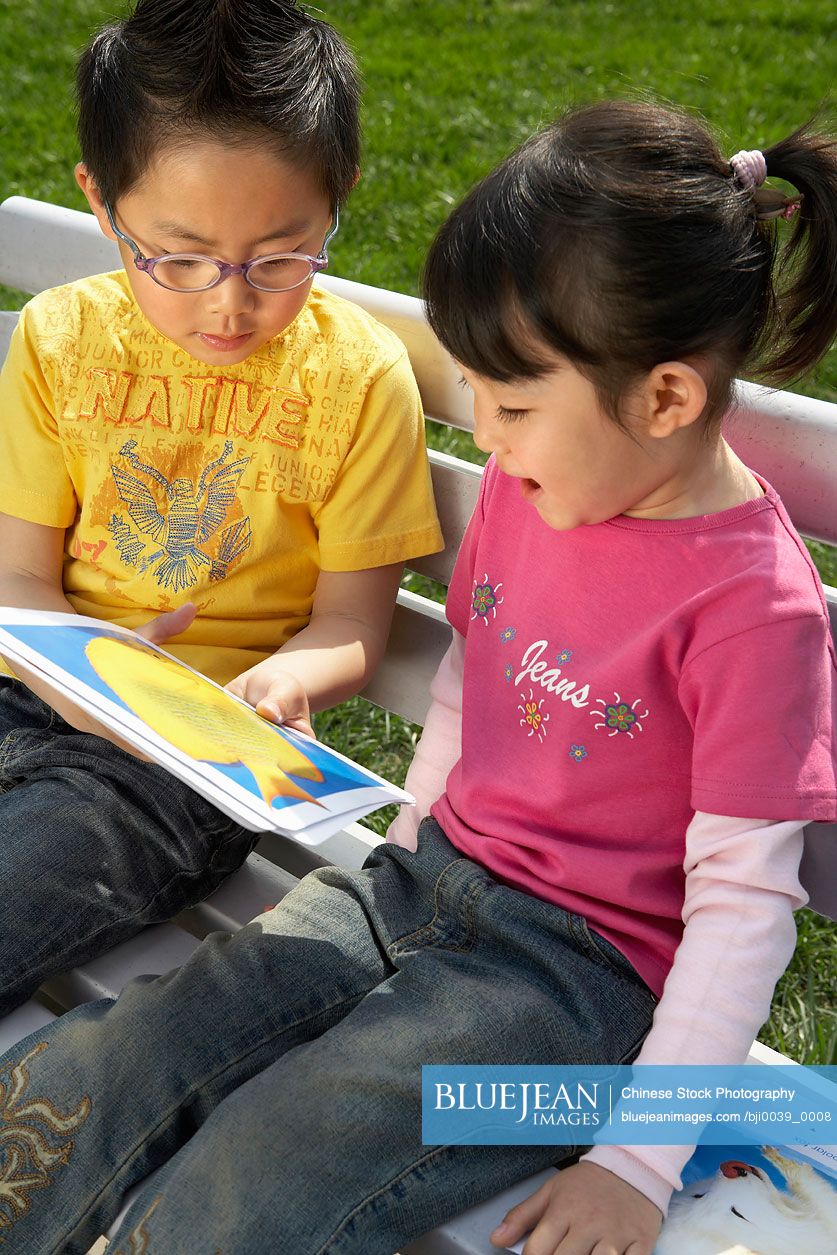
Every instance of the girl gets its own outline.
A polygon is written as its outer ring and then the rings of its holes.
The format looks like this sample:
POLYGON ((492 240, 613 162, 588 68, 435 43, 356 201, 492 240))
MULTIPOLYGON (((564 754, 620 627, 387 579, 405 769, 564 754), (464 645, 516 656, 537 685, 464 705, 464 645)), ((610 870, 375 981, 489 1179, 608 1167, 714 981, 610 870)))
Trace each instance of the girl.
MULTIPOLYGON (((211 935, 177 974, 129 985, 116 1002, 89 1004, 17 1046, 4 1062, 7 1157, 0 1213, 16 1253, 83 1252, 113 1218, 124 1190, 160 1164, 112 1240, 114 1251, 389 1255, 436 1223, 561 1157, 555 1146, 422 1147, 421 1064, 503 1063, 741 1062, 768 1011, 773 987, 794 946, 793 908, 805 900, 797 876, 804 822, 837 817, 834 751, 835 666, 819 580, 773 489, 736 459, 719 432, 735 372, 756 370, 777 381, 794 377, 820 357, 835 331, 837 150, 806 127, 766 152, 725 160, 695 120, 649 105, 605 104, 571 114, 525 145, 473 191, 440 232, 425 274, 430 320, 474 391, 477 444, 493 454, 451 584, 448 606, 454 641, 433 684, 434 703, 408 782, 428 813, 417 832, 405 814, 358 874, 330 867, 307 877, 275 908, 232 937, 211 935), (773 279, 777 216, 799 211, 773 279), (763 190, 766 172, 793 182, 800 196, 763 190), (780 661, 791 651, 797 680, 788 693, 780 661), (40 1117, 50 1137, 31 1136, 40 1117)), ((557 1175, 491 1236, 501 1246, 532 1229, 525 1255, 649 1255, 690 1147, 597 1148, 557 1175)))

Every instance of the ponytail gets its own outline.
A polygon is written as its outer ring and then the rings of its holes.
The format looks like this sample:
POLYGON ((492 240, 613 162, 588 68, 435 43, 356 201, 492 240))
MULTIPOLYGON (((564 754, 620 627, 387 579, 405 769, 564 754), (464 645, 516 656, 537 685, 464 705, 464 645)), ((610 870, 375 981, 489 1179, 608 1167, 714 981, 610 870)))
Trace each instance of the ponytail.
POLYGON ((825 353, 837 331, 837 141, 814 130, 815 116, 785 139, 764 151, 768 177, 787 181, 801 194, 800 212, 795 216, 792 233, 778 255, 774 270, 774 306, 764 333, 760 375, 776 385, 801 377, 825 353))
POLYGON ((698 360, 708 364, 705 424, 718 423, 731 404, 734 378, 740 374, 779 386, 809 370, 827 349, 837 329, 837 142, 815 131, 813 120, 764 152, 742 152, 727 158, 701 121, 690 114, 644 101, 606 101, 568 112, 522 146, 470 192, 439 231, 428 256, 423 285, 430 324, 452 355, 475 373, 499 380, 540 377, 555 353, 567 358, 594 383, 601 406, 620 424, 631 385, 660 362, 698 360), (762 183, 765 177, 787 180, 797 190, 792 197, 762 183))

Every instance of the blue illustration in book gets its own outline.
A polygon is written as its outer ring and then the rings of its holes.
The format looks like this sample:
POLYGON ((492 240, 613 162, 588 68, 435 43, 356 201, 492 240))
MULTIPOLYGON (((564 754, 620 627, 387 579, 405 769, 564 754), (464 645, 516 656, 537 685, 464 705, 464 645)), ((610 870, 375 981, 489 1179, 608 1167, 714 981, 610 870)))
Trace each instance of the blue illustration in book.
POLYGON ((675 1195, 653 1255, 751 1255, 824 1255, 837 1249, 837 1152, 834 1148, 731 1146, 699 1145, 683 1172, 684 1188, 675 1195), (832 1168, 824 1156, 833 1151, 832 1168))
POLYGON ((331 800, 343 793, 351 794, 352 809, 364 802, 355 791, 388 789, 393 795, 367 805, 367 810, 388 801, 403 800, 404 796, 374 775, 299 732, 273 725, 206 678, 140 637, 71 616, 52 616, 66 622, 41 626, 34 611, 31 622, 2 622, 2 634, 37 652, 72 679, 130 713, 187 760, 209 764, 273 811, 305 802, 321 809, 320 798, 331 800))

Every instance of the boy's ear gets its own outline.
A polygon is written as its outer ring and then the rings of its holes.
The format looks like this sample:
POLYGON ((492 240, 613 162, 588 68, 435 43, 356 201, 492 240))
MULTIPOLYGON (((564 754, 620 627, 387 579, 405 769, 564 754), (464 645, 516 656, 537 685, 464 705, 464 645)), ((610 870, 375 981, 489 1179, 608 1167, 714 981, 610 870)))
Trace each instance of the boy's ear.
POLYGON ((79 162, 75 167, 74 171, 75 179, 85 196, 92 211, 96 217, 100 228, 106 237, 112 240, 117 239, 109 223, 103 200, 93 176, 83 162, 79 162))
POLYGON ((687 363, 679 361, 660 363, 648 375, 642 387, 646 423, 645 434, 653 438, 664 438, 678 430, 689 426, 699 419, 705 408, 708 394, 706 382, 699 370, 687 363))

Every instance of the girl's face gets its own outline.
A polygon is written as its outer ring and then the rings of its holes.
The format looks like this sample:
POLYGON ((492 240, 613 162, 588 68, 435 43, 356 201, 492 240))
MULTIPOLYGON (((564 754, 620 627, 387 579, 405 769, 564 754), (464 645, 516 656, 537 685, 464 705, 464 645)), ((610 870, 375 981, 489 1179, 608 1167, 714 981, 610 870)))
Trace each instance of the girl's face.
MULTIPOLYGON (((161 149, 136 185, 119 198, 114 207, 116 225, 149 257, 173 252, 199 254, 237 264, 268 253, 299 252, 317 256, 332 220, 331 205, 310 171, 289 165, 265 149, 231 145, 209 138, 188 145, 161 149)), ((232 275, 215 287, 201 292, 168 291, 135 267, 133 254, 126 244, 117 242, 137 304, 156 329, 201 362, 218 366, 240 363, 288 327, 304 306, 312 280, 288 292, 265 292, 252 288, 241 275, 232 275)), ((76 175, 106 235, 114 239, 97 189, 82 165, 76 175)))
POLYGON ((674 472, 662 447, 666 442, 643 437, 641 424, 633 422, 630 436, 603 412, 592 384, 567 361, 556 359, 555 368, 536 379, 501 383, 462 369, 463 379, 474 391, 475 444, 483 451, 494 454, 500 470, 519 481, 521 494, 551 528, 562 530, 598 523, 622 514, 664 517, 668 495, 666 487, 674 472))

